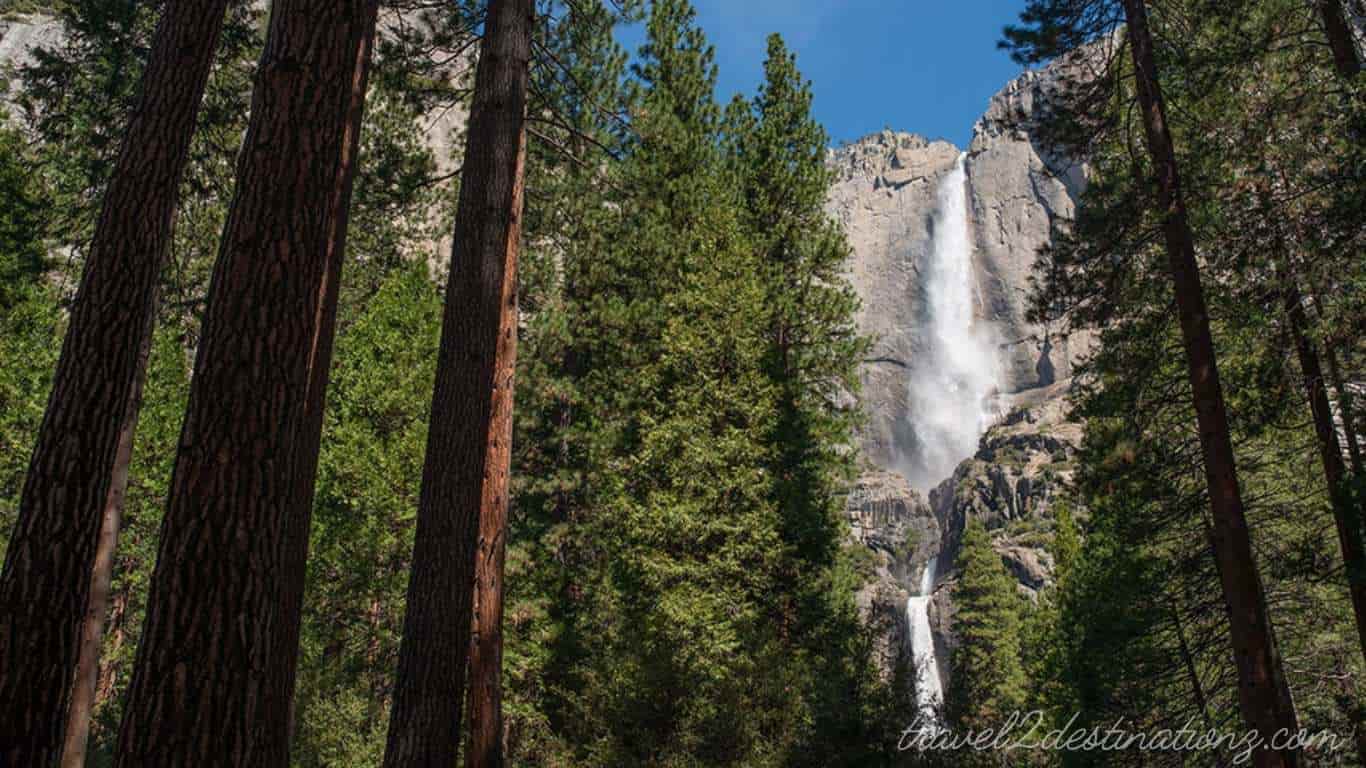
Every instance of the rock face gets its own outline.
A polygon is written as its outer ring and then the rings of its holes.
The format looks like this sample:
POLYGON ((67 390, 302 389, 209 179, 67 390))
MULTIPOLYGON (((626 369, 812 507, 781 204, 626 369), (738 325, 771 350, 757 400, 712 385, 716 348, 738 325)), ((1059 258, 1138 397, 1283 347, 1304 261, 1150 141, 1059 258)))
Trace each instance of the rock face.
POLYGON ((1052 537, 1052 504, 1071 479, 1075 469, 1075 456, 1082 437, 1082 426, 1068 419, 1065 396, 1070 383, 1064 382, 1031 392, 982 437, 977 453, 960 464, 952 476, 931 492, 931 505, 944 533, 942 544, 945 563, 955 559, 963 531, 970 520, 980 521, 992 534, 996 549, 1023 587, 1034 592, 1052 581, 1052 557, 1043 549, 1052 537))
POLYGON ((1021 76, 993 98, 984 117, 977 122, 968 155, 969 197, 976 249, 976 263, 984 320, 993 325, 1002 341, 1003 390, 1009 394, 1050 385, 1071 376, 1074 362, 1088 348, 1090 338, 1064 338, 1026 320, 1029 283, 1039 249, 1050 242, 1055 221, 1073 217, 1077 198, 1085 185, 1082 166, 1054 158, 1028 129, 1030 114, 1045 101, 1054 83, 1047 73, 1031 72, 1021 76))
POLYGON ((931 142, 915 135, 885 131, 831 152, 830 163, 836 179, 826 208, 843 225, 853 250, 849 276, 862 301, 859 323, 863 332, 872 336, 875 344, 862 370, 863 400, 868 422, 862 437, 863 456, 876 467, 898 470, 914 441, 910 418, 909 383, 912 363, 925 349, 922 275, 932 238, 932 221, 939 182, 953 167, 961 151, 946 141, 931 142))
POLYGON ((878 629, 878 656, 882 673, 889 680, 896 674, 897 666, 910 658, 910 633, 906 608, 910 593, 907 588, 938 549, 940 537, 938 522, 926 500, 899 475, 891 472, 871 471, 862 476, 850 491, 847 504, 853 539, 867 548, 871 555, 871 578, 856 595, 857 604, 866 621, 878 629))
POLYGON ((895 472, 871 471, 859 478, 850 492, 847 504, 853 538, 874 552, 885 557, 888 570, 901 582, 909 582, 938 551, 941 535, 938 521, 925 498, 909 486, 906 480, 895 472))
MULTIPOLYGON (((862 436, 863 455, 878 468, 898 469, 915 444, 908 394, 917 359, 924 357, 926 316, 925 273, 932 243, 937 190, 943 177, 952 170, 961 150, 946 141, 930 141, 912 134, 885 131, 832 151, 828 159, 836 179, 826 208, 844 226, 854 253, 848 274, 863 302, 859 320, 862 330, 874 338, 874 346, 862 371, 864 404, 869 420, 862 436)), ((1091 338, 1064 338, 1026 320, 1029 281, 1040 248, 1050 242, 1054 221, 1071 217, 1084 182, 1083 167, 1054 160, 1029 129, 1030 116, 1056 84, 1050 70, 1024 74, 992 98, 966 153, 970 236, 974 246, 973 272, 978 293, 977 319, 1000 343, 1001 393, 1009 396, 1070 378, 1075 361, 1089 349, 1091 338)))
POLYGON ((14 73, 20 68, 33 62, 33 51, 45 47, 51 48, 60 45, 66 38, 60 21, 44 16, 17 16, 0 20, 0 106, 5 106, 9 102, 8 95, 14 84, 14 73))

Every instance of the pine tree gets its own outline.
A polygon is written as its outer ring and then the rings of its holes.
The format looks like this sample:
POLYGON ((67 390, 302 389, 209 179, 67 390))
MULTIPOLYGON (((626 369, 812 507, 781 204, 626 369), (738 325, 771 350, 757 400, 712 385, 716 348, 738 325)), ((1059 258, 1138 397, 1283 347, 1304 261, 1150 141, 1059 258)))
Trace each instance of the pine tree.
POLYGON ((383 757, 384 739, 403 616, 403 602, 413 543, 413 514, 417 503, 441 318, 441 297, 422 262, 396 267, 338 338, 320 463, 300 666, 298 734, 293 751, 296 764, 310 768, 338 765, 378 767, 383 757))
POLYGON ((852 319, 858 301, 841 271, 850 252, 842 234, 823 212, 831 177, 825 165, 827 136, 811 116, 811 93, 780 37, 770 37, 764 83, 751 106, 738 116, 732 114, 728 128, 732 158, 745 201, 745 224, 761 261, 766 294, 768 346, 765 368, 779 394, 781 414, 770 440, 774 446, 775 496, 784 515, 784 535, 803 565, 820 566, 832 561, 840 515, 834 497, 850 469, 838 448, 849 441, 853 413, 835 405, 841 395, 856 390, 856 367, 863 349, 852 319))
MULTIPOLYGON (((1235 461, 1226 398, 1218 370, 1207 301, 1196 256, 1195 237, 1159 74, 1147 6, 1142 0, 1107 1, 1078 4, 1037 0, 1022 14, 1029 27, 1006 31, 1020 58, 1037 60, 1065 53, 1110 31, 1123 19, 1134 78, 1134 92, 1156 185, 1155 215, 1160 218, 1188 368, 1188 383, 1194 403, 1203 467, 1212 513, 1209 535, 1228 612, 1231 639, 1240 680, 1239 691, 1245 724, 1267 737, 1279 731, 1296 729, 1296 715, 1269 618, 1265 590, 1254 558, 1244 498, 1235 461)), ((1259 765, 1298 765, 1295 752, 1258 750, 1259 765)))
POLYGON ((272 663, 279 634, 298 620, 280 602, 304 571, 287 561, 299 551, 289 545, 298 475, 318 441, 306 411, 315 350, 328 344, 322 291, 344 220, 336 214, 348 206, 344 169, 356 87, 363 84, 378 5, 372 0, 319 5, 302 0, 275 5, 253 95, 252 117, 238 164, 237 184, 210 293, 142 637, 124 714, 116 766, 209 761, 243 765, 283 765, 290 697, 272 663), (215 640, 232 625, 231 643, 215 640), (182 702, 168 717, 168 701, 182 702))
POLYGON ((46 225, 44 192, 26 170, 33 157, 25 151, 22 136, 2 124, 6 117, 0 112, 0 352, 6 361, 23 361, 27 364, 7 364, 0 371, 0 533, 6 544, 17 510, 24 471, 41 418, 56 357, 55 351, 59 318, 56 297, 43 280, 49 268, 40 237, 46 225))
POLYGON ((723 140, 743 201, 742 222, 758 261, 757 270, 764 289, 765 374, 775 394, 776 414, 771 431, 765 436, 772 499, 781 516, 780 529, 784 547, 776 620, 792 634, 794 643, 822 668, 813 674, 812 703, 818 737, 801 750, 814 764, 853 759, 850 744, 837 741, 829 734, 855 732, 869 725, 857 703, 865 693, 857 650, 833 638, 859 635, 859 628, 848 623, 847 595, 832 583, 846 566, 840 547, 846 536, 841 493, 853 475, 853 431, 858 411, 847 405, 858 392, 857 367, 867 347, 854 322, 858 301, 843 272, 851 250, 838 226, 823 209, 832 179, 826 164, 828 136, 811 115, 812 91, 780 36, 769 37, 764 81, 752 101, 734 101, 726 113, 723 140))
POLYGON ((0 582, 0 697, 5 728, 0 734, 0 755, 15 764, 51 764, 63 748, 73 680, 81 667, 74 749, 83 749, 82 727, 89 720, 104 602, 91 603, 93 572, 96 598, 104 598, 109 580, 155 314, 158 279, 169 248, 178 189, 228 0, 169 5, 159 22, 134 115, 123 138, 71 312, 45 416, 32 455, 0 582))
POLYGON ((989 534, 979 521, 972 520, 965 529, 955 565, 959 577, 952 594, 956 611, 954 625, 960 643, 951 660, 952 684, 946 703, 949 719, 961 730, 980 730, 1001 726, 1013 712, 1017 712, 1026 700, 1025 679, 1020 656, 1021 599, 1011 576, 992 547, 989 534))
POLYGON ((333 346, 337 327, 343 265, 346 253, 353 193, 361 146, 361 138, 376 31, 379 0, 371 0, 357 7, 359 32, 346 40, 350 71, 350 85, 344 101, 339 147, 327 204, 327 230, 319 288, 317 313, 310 343, 303 416, 299 430, 299 450, 293 470, 294 491, 286 517, 284 568, 279 587, 280 624, 275 631, 275 651, 270 654, 271 680, 268 691, 277 698, 270 710, 286 718, 286 727, 273 729, 274 742, 267 746, 266 762, 282 765, 288 763, 290 746, 295 728, 294 698, 313 505, 327 390, 331 372, 333 346))
POLYGON ((385 761, 388 768, 454 763, 459 750, 461 713, 468 670, 470 704, 468 765, 481 767, 502 765, 501 662, 502 589, 517 331, 517 260, 521 236, 526 137, 526 105, 535 11, 532 0, 494 0, 489 9, 476 78, 443 324, 403 634, 385 761))

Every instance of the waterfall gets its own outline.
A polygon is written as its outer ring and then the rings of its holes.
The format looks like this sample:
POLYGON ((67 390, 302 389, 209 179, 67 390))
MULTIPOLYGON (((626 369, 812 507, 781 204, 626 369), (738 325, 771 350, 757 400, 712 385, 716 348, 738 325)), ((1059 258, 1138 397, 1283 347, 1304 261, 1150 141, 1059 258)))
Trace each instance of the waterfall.
POLYGON ((919 595, 908 598, 907 610, 913 661, 916 677, 916 710, 927 719, 935 718, 942 700, 942 683, 927 609, 932 598, 937 558, 932 557, 927 563, 922 576, 919 595))
POLYGON ((924 317, 921 332, 921 357, 914 361, 910 380, 909 403, 915 442, 906 476, 913 486, 927 490, 951 475, 958 464, 975 452, 978 440, 994 418, 991 399, 998 389, 1000 370, 995 340, 989 330, 975 321, 979 300, 973 266, 973 250, 968 217, 965 155, 960 154, 952 171, 944 177, 938 189, 931 247, 922 275, 924 317))

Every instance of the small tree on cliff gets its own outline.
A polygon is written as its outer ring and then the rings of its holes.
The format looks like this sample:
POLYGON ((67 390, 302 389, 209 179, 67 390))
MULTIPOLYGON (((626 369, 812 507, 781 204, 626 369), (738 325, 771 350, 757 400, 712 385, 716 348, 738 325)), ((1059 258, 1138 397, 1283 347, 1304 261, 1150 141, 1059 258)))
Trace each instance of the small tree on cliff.
POLYGON ((949 719, 957 728, 978 730, 998 727, 1025 702, 1026 681, 1021 659, 1021 601, 1012 578, 991 545, 990 537, 981 522, 973 520, 966 527, 956 565, 960 575, 952 594, 957 609, 955 628, 961 641, 952 658, 952 685, 946 702, 949 719))

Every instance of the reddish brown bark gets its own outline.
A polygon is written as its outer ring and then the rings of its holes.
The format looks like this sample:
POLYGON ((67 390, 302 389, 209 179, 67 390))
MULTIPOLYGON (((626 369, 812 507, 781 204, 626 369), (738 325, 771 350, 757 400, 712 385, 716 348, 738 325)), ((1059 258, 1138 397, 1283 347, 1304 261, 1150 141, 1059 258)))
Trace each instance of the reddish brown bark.
MULTIPOLYGON (((473 634, 470 652, 470 742, 465 756, 469 768, 501 768, 503 760, 501 693, 503 598, 503 580, 506 545, 508 476, 511 456, 513 402, 517 324, 516 271, 521 219, 514 219, 505 246, 502 312, 500 319, 493 410, 490 427, 488 464, 492 469, 495 482, 487 482, 482 496, 473 591, 473 634)), ((522 133, 514 181, 513 210, 522 211, 526 135, 522 133)))
POLYGON ((491 0, 478 67, 454 235, 454 243, 419 508, 414 556, 385 761, 386 768, 446 767, 455 764, 459 744, 466 658, 470 651, 477 550, 483 554, 480 576, 480 633, 471 664, 471 746, 467 766, 501 765, 499 684, 502 565, 508 482, 517 311, 516 266, 522 214, 521 195, 525 149, 525 116, 534 11, 534 0, 491 0))
POLYGON ((340 281, 346 246, 350 206, 358 157, 379 0, 367 0, 362 12, 369 15, 361 24, 368 32, 355 39, 348 107, 342 142, 342 155, 328 208, 329 229, 322 283, 308 365, 308 388, 305 399, 304 423, 294 479, 295 487, 286 533, 286 559, 280 599, 281 620, 276 639, 276 650, 270 657, 273 694, 284 697, 271 710, 285 714, 287 728, 272 730, 276 742, 268 747, 269 765, 288 765, 289 746, 295 727, 294 693, 309 545, 311 516, 337 316, 340 281))
POLYGON ((194 0, 168 4, 155 33, 138 101, 125 134, 96 225, 45 414, 28 470, 0 584, 0 765, 55 766, 64 741, 68 707, 81 652, 83 623, 90 610, 91 580, 107 512, 122 503, 128 452, 136 425, 137 394, 145 374, 144 347, 152 335, 159 274, 169 248, 179 184, 226 9, 226 0, 194 0))
MULTIPOLYGON (((1128 37, 1135 70, 1135 82, 1149 150, 1158 178, 1158 198, 1188 367, 1212 515, 1211 542, 1230 619, 1230 633, 1238 675, 1240 708, 1246 725, 1269 740, 1284 728, 1288 734, 1296 729, 1296 715, 1275 642, 1246 519, 1206 305, 1180 181, 1178 164, 1167 122, 1144 0, 1124 0, 1128 37)), ((1254 756, 1254 764, 1262 768, 1298 766, 1301 762, 1297 752, 1262 748, 1254 756)))
POLYGON ((375 0, 276 0, 253 92, 251 118, 237 167, 237 183, 212 281, 144 624, 121 729, 116 766, 285 766, 290 692, 281 689, 293 673, 272 662, 279 653, 294 654, 281 638, 298 619, 283 602, 293 599, 304 549, 291 543, 291 531, 308 527, 295 514, 306 469, 315 467, 318 436, 309 406, 321 349, 331 344, 324 312, 341 218, 336 213, 349 147, 358 51, 366 50, 375 25, 375 0))

